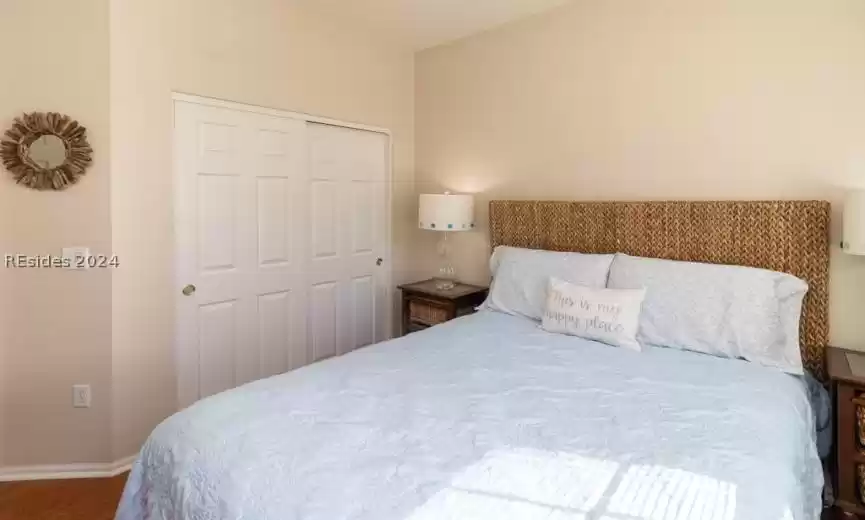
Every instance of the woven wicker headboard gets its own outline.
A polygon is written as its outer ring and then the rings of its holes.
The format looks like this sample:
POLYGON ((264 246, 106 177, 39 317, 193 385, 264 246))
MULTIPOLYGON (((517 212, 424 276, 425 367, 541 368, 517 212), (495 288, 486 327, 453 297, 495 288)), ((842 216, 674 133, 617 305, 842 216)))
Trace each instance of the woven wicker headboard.
POLYGON ((790 273, 806 281, 810 287, 804 301, 800 332, 803 363, 817 377, 823 379, 825 375, 824 351, 828 341, 828 283, 830 204, 824 201, 694 201, 626 202, 490 201, 490 227, 492 246, 505 245, 539 249, 593 253, 620 252, 638 256, 756 267, 790 273))

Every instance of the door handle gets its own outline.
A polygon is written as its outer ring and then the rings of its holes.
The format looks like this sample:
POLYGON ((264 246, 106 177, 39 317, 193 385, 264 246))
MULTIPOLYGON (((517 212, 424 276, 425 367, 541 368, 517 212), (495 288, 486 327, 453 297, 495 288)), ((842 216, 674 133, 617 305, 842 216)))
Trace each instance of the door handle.
POLYGON ((192 295, 196 290, 196 286, 192 284, 187 284, 182 290, 182 294, 186 296, 192 295))
POLYGON ((383 263, 383 259, 381 258, 377 258, 376 262, 376 266, 381 266, 383 263))

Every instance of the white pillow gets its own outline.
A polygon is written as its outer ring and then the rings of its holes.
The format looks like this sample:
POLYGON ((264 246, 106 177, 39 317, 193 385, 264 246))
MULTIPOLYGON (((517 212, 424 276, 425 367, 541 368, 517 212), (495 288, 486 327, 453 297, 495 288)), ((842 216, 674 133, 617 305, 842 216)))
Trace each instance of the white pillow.
POLYGON ((575 285, 555 278, 550 278, 548 295, 541 327, 548 332, 568 334, 638 351, 642 350, 636 336, 638 331, 641 305, 646 293, 645 289, 599 289, 575 285))
POLYGON ((602 288, 606 286, 610 265, 615 255, 609 254, 585 254, 569 252, 556 252, 518 248, 507 246, 497 246, 490 260, 490 269, 494 279, 488 296, 482 307, 514 315, 520 315, 539 320, 544 312, 549 278, 554 277, 576 284, 591 287, 602 288))
POLYGON ((725 357, 744 359, 796 374, 803 374, 799 340, 799 323, 802 301, 808 287, 804 281, 789 274, 754 268, 634 257, 618 253, 611 267, 608 288, 647 288, 647 296, 642 309, 638 339, 643 344, 679 348, 725 357))

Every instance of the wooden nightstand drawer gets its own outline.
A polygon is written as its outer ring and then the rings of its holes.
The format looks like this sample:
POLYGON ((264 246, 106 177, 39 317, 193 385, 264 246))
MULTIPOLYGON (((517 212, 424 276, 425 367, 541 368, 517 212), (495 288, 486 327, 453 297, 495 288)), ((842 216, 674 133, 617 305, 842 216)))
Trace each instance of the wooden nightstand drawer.
POLYGON ((855 409, 855 418, 856 434, 859 451, 865 450, 865 393, 857 392, 858 396, 853 399, 853 406, 855 409))
POLYGON ((408 303, 409 320, 421 324, 430 326, 446 322, 449 318, 449 313, 446 307, 433 301, 419 298, 411 298, 408 303))
POLYGON ((837 432, 845 437, 839 440, 839 445, 846 446, 854 453, 862 457, 863 464, 865 461, 865 387, 860 387, 845 383, 839 383, 838 392, 837 412, 842 424, 851 424, 854 432, 837 432))

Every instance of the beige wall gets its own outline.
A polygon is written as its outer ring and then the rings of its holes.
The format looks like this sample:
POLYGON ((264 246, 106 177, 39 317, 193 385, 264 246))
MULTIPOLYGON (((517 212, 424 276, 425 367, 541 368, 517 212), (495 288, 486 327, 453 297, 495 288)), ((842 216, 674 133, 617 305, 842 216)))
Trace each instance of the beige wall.
MULTIPOLYGON (((709 199, 820 198, 839 203, 843 185, 865 185, 865 2, 858 0, 659 0, 636 2, 627 0, 576 0, 572 5, 449 45, 421 52, 416 59, 416 180, 419 193, 443 188, 478 193, 480 232, 456 234, 457 266, 465 280, 487 281, 486 201, 496 198, 590 199, 709 199)), ((865 258, 848 257, 833 246, 831 293, 831 340, 838 345, 865 348, 861 317, 865 296, 865 258)), ((433 234, 416 232, 417 260, 431 267, 433 234)), ((837 205, 833 240, 838 240, 841 204, 837 205)))
POLYGON ((59 253, 63 246, 87 245, 96 253, 117 253, 121 266, 114 271, 0 271, 0 466, 112 461, 136 452, 153 427, 176 409, 172 345, 174 292, 172 230, 171 91, 179 91, 366 123, 391 129, 394 137, 395 281, 411 278, 403 247, 411 233, 413 189, 413 54, 343 22, 331 22, 282 0, 120 0, 11 0, 0 2, 0 45, 17 50, 25 39, 38 46, 6 55, 6 68, 22 72, 18 81, 3 81, 0 87, 0 122, 4 127, 23 110, 59 110, 72 115, 88 126, 96 162, 82 183, 63 193, 38 193, 15 186, 9 175, 0 175, 0 244, 4 252, 59 253), (91 410, 71 408, 71 384, 92 383, 94 396, 91 410))
POLYGON ((173 308, 176 287, 172 278, 173 241, 171 203, 171 90, 360 122, 392 129, 394 141, 394 185, 395 282, 410 278, 406 248, 413 223, 413 54, 343 22, 329 21, 284 0, 156 0, 144 1, 112 0, 111 32, 112 208, 114 247, 124 265, 113 273, 113 313, 114 457, 121 457, 135 451, 155 424, 174 410, 176 398, 172 348, 173 308))
MULTIPOLYGON (((0 417, 0 465, 47 464, 109 459, 111 326, 111 273, 106 270, 73 271, 49 269, 12 271, 3 268, 0 274, 0 315, 0 341, 0 405, 4 405, 0 417), (94 392, 92 409, 71 408, 71 386, 76 383, 91 383, 94 392)), ((0 96, 0 126, 4 129, 23 111, 58 111, 70 114, 86 126, 95 153, 93 166, 79 184, 63 192, 37 192, 17 186, 5 171, 0 171, 0 253, 59 254, 64 246, 89 246, 94 253, 108 253, 112 250, 109 207, 108 49, 107 0, 3 0, 0 4, 0 48, 5 49, 0 96)))

